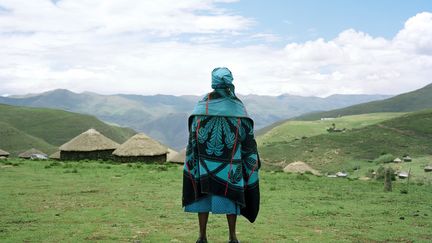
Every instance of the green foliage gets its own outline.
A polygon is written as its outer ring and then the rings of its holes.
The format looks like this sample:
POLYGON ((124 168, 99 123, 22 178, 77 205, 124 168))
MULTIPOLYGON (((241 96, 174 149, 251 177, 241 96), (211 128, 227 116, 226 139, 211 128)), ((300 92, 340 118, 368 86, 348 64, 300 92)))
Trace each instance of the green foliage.
POLYGON ((371 169, 368 169, 365 175, 366 177, 371 178, 375 178, 375 173, 374 175, 375 170, 370 168, 371 169))
POLYGON ((388 169, 390 172, 391 176, 391 180, 394 181, 396 180, 395 170, 391 167, 387 167, 381 166, 377 169, 375 179, 380 180, 384 180, 385 178, 386 169, 388 169))
POLYGON ((396 157, 394 155, 390 154, 384 154, 380 156, 374 160, 377 163, 386 163, 393 162, 393 161, 396 157))

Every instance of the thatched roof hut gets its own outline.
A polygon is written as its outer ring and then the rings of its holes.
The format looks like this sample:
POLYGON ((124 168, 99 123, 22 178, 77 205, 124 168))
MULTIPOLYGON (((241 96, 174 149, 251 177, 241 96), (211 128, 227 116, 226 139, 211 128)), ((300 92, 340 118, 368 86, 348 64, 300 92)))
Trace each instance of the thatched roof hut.
POLYGON ((55 160, 60 160, 60 151, 56 151, 56 152, 50 155, 49 158, 55 160))
POLYGON ((173 163, 184 164, 184 163, 186 156, 186 148, 182 150, 174 156, 172 158, 168 159, 168 161, 173 163))
POLYGON ((8 157, 10 154, 10 153, 1 149, 0 150, 0 156, 4 157, 8 157))
POLYGON ((392 161, 395 163, 399 163, 403 161, 401 159, 397 157, 398 158, 396 158, 392 161))
POLYGON ((401 179, 404 179, 409 177, 409 173, 404 171, 398 173, 398 177, 401 179))
POLYGON ((46 154, 34 148, 32 148, 18 155, 19 158, 28 159, 29 159, 33 156, 31 155, 41 155, 45 157, 47 156, 46 154))
POLYGON ((304 173, 309 172, 315 175, 320 175, 320 172, 314 169, 304 162, 300 161, 296 161, 289 164, 283 169, 284 172, 299 173, 304 173))
POLYGON ((412 162, 412 158, 409 156, 404 156, 403 158, 404 162, 412 162))
POLYGON ((167 158, 167 162, 168 162, 175 157, 178 153, 177 151, 168 147, 167 158))
POLYGON ((101 159, 103 160, 112 159, 112 152, 120 145, 106 137, 94 129, 90 129, 85 132, 72 139, 68 142, 60 146, 60 160, 73 160, 92 159, 94 160, 101 159))
POLYGON ((157 141, 142 133, 140 133, 135 135, 128 140, 117 148, 113 153, 115 160, 123 162, 157 162, 162 163, 166 162, 167 158, 168 148, 163 145, 157 141))
POLYGON ((336 176, 339 177, 343 177, 344 178, 348 176, 348 173, 346 172, 342 172, 340 171, 336 173, 336 176))
POLYGON ((432 165, 427 165, 429 166, 425 166, 424 169, 425 172, 432 172, 432 165))

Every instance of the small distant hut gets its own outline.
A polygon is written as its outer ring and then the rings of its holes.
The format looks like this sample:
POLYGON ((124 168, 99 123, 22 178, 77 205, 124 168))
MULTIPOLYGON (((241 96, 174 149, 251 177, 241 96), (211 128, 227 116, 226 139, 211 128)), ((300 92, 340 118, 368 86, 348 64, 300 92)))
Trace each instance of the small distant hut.
POLYGON ((315 175, 320 175, 320 172, 314 169, 304 162, 300 161, 297 161, 293 162, 284 167, 283 171, 285 172, 294 173, 299 173, 303 174, 304 173, 309 172, 315 175))
POLYGON ((168 150, 167 155, 167 162, 169 162, 180 152, 178 152, 175 150, 170 148, 166 149, 168 150))
POLYGON ((7 158, 10 154, 10 153, 1 149, 0 150, 0 157, 4 157, 7 158))
POLYGON ((409 173, 404 171, 398 173, 398 177, 401 179, 405 179, 409 177, 409 173))
POLYGON ((336 173, 336 176, 339 177, 343 177, 344 178, 348 176, 348 173, 346 172, 342 172, 340 171, 336 173))
POLYGON ((49 158, 53 160, 60 160, 60 151, 56 151, 56 152, 50 155, 49 158))
POLYGON ((146 135, 141 133, 135 135, 128 140, 117 148, 113 153, 114 159, 120 162, 152 162, 163 163, 167 161, 168 148, 163 145, 155 140, 146 135))
POLYGON ((398 157, 394 159, 393 162, 396 163, 400 163, 403 161, 398 157))
POLYGON ((425 166, 424 169, 425 172, 432 172, 432 165, 427 165, 429 166, 425 166))
POLYGON ((18 155, 19 158, 27 159, 31 159, 33 157, 38 156, 43 157, 47 157, 47 154, 44 153, 34 148, 32 148, 18 155))
POLYGON ((404 156, 403 159, 404 162, 412 162, 412 158, 409 156, 404 156))
POLYGON ((106 160, 112 159, 112 152, 120 145, 106 137, 94 129, 90 129, 85 132, 72 139, 68 142, 60 146, 60 160, 82 160, 84 159, 97 160, 99 159, 106 160))
POLYGON ((172 163, 180 164, 184 164, 184 163, 186 156, 186 148, 185 148, 170 159, 168 161, 172 163))

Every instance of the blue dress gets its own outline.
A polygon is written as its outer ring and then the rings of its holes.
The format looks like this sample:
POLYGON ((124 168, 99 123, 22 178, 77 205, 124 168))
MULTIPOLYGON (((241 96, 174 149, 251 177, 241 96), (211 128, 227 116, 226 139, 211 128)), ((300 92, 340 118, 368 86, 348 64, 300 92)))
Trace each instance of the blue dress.
POLYGON ((191 204, 185 206, 185 212, 202 213, 207 212, 211 212, 214 214, 231 214, 240 215, 240 206, 231 200, 225 197, 216 195, 209 195, 191 204))

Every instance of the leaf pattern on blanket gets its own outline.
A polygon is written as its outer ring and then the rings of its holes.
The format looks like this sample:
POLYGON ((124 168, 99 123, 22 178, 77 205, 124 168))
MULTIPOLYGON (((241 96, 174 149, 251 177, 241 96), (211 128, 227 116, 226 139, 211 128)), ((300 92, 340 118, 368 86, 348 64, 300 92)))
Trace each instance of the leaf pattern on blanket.
POLYGON ((230 178, 229 178, 231 183, 236 184, 240 182, 242 178, 242 166, 240 165, 238 165, 235 171, 231 170, 230 174, 230 178))
MULTIPOLYGON (((231 131, 231 128, 228 120, 230 120, 233 118, 217 117, 211 117, 203 127, 198 130, 198 142, 201 144, 206 143, 206 153, 209 155, 221 156, 225 147, 232 149, 235 142, 235 133, 231 131)), ((237 120, 235 119, 235 126, 237 126, 237 120)))
POLYGON ((256 166, 257 160, 257 159, 251 156, 248 157, 243 161, 247 162, 243 164, 248 168, 246 169, 251 170, 256 166))

